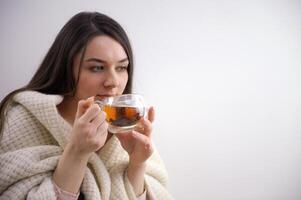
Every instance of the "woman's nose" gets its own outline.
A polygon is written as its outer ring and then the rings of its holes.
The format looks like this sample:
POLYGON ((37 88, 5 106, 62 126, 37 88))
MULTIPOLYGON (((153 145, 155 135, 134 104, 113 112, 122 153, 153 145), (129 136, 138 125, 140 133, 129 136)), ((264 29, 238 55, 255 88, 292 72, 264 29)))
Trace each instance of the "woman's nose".
POLYGON ((105 87, 112 88, 117 87, 119 82, 118 81, 118 77, 116 73, 114 72, 108 72, 106 75, 105 79, 104 84, 105 87))

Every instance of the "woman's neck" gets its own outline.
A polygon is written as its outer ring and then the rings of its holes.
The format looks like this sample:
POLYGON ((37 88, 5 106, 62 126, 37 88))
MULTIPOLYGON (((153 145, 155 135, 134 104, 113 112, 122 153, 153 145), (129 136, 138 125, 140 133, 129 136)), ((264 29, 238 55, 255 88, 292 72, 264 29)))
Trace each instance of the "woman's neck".
POLYGON ((59 113, 72 127, 74 122, 77 109, 77 107, 78 101, 77 101, 72 98, 68 97, 64 97, 63 101, 57 106, 59 113))

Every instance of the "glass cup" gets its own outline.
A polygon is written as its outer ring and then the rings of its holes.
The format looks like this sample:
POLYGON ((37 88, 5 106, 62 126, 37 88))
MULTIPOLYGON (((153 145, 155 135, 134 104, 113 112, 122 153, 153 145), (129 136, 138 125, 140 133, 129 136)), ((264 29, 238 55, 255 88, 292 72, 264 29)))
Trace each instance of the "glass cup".
POLYGON ((99 105, 102 110, 107 113, 106 120, 109 125, 108 131, 112 133, 117 133, 128 132, 134 129, 140 119, 147 116, 147 107, 144 100, 142 96, 137 94, 125 94, 111 97, 107 97, 100 100, 95 99, 95 103, 99 105))

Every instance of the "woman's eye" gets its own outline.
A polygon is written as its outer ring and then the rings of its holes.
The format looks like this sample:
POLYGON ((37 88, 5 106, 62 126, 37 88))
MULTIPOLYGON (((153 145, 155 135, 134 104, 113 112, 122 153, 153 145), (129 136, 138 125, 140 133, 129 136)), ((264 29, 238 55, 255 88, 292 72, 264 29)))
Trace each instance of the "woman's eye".
POLYGON ((93 72, 99 72, 104 70, 104 67, 102 66, 94 66, 89 69, 93 72))
POLYGON ((118 68, 117 66, 117 71, 121 72, 126 71, 127 71, 127 68, 129 67, 125 66, 119 66, 118 68))

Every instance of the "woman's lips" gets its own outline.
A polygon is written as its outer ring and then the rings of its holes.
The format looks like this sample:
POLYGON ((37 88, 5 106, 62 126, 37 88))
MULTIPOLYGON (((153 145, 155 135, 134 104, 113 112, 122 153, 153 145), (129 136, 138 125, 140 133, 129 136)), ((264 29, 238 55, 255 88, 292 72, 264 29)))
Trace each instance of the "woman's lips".
POLYGON ((110 97, 115 96, 114 94, 103 94, 101 95, 97 95, 94 97, 98 100, 102 100, 102 99, 110 97))

